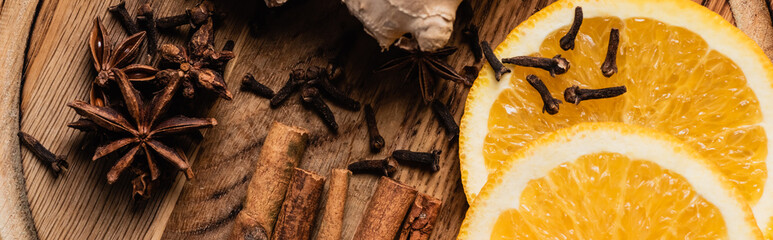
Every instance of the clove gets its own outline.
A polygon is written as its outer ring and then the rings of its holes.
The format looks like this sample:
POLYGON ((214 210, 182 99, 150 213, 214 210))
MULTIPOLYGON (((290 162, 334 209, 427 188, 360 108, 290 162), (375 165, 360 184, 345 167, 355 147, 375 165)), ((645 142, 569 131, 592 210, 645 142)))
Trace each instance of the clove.
POLYGON ((140 32, 138 25, 133 21, 128 12, 125 6, 125 1, 122 1, 116 5, 108 7, 108 10, 121 24, 129 36, 140 32))
POLYGON ((498 82, 501 78, 503 74, 511 72, 511 70, 505 67, 502 63, 496 56, 487 41, 481 41, 480 45, 487 60, 493 69, 495 73, 495 77, 498 82))
POLYGON ((572 25, 564 37, 561 38, 559 43, 561 48, 566 51, 571 49, 572 51, 575 46, 575 40, 580 28, 583 21, 583 13, 582 8, 578 6, 575 10, 574 20, 572 25))
POLYGON ((57 176, 61 173, 69 168, 69 163, 65 160, 65 156, 57 156, 44 147, 40 142, 30 135, 26 133, 22 132, 18 132, 18 137, 20 138, 21 144, 31 151, 37 157, 45 162, 54 172, 57 176))
POLYGON ((222 49, 222 51, 233 51, 235 47, 235 41, 231 40, 227 40, 222 49))
POLYGON ((141 5, 138 12, 138 16, 136 17, 137 23, 141 25, 147 33, 146 35, 147 39, 148 47, 148 53, 152 55, 156 53, 158 41, 158 29, 157 31, 153 10, 148 2, 141 5))
POLYGON ((316 76, 308 76, 307 79, 309 79, 311 84, 312 84, 318 88, 324 96, 334 103, 342 107, 351 111, 359 111, 361 106, 359 102, 351 98, 339 90, 330 83, 330 80, 337 78, 341 75, 341 71, 330 63, 324 71, 318 67, 312 67, 306 72, 316 76))
POLYGON ((377 153, 381 151, 381 150, 385 145, 385 140, 380 134, 378 129, 374 111, 370 104, 366 104, 364 108, 366 124, 367 124, 369 134, 370 138, 370 148, 373 153, 377 153))
POLYGON ((305 71, 301 69, 296 69, 291 73, 288 80, 282 88, 276 92, 276 94, 271 98, 270 103, 270 108, 276 108, 280 106, 282 102, 284 102, 289 96, 289 95, 298 90, 303 83, 305 78, 305 71))
POLYGON ((190 9, 186 10, 186 12, 182 14, 157 19, 156 24, 159 29, 170 29, 187 24, 190 24, 192 28, 197 28, 206 23, 208 18, 214 15, 214 6, 211 2, 207 1, 203 1, 190 9))
POLYGON ((608 49, 605 60, 601 67, 602 74, 606 77, 610 77, 615 74, 618 70, 616 64, 616 57, 618 49, 619 41, 619 30, 615 28, 612 28, 610 33, 608 49))
POLYGON ((462 75, 466 80, 468 84, 469 85, 473 85, 474 82, 478 75, 480 70, 478 67, 474 66, 465 66, 462 71, 462 75))
POLYGON ((354 174, 372 174, 382 176, 392 176, 397 170, 398 166, 394 159, 389 157, 379 160, 363 160, 349 164, 347 168, 354 174))
POLYGON ((559 106, 562 102, 555 98, 553 98, 548 89, 542 81, 541 79, 534 75, 528 75, 527 78, 528 83, 538 91, 543 101, 543 113, 547 112, 548 114, 553 115, 559 112, 559 106))
POLYGON ((256 80, 252 74, 248 73, 243 76, 241 88, 244 91, 248 91, 260 96, 270 99, 274 97, 274 91, 269 88, 256 80))
POLYGON ((402 164, 411 165, 433 172, 437 172, 439 169, 439 154, 442 152, 439 150, 434 150, 430 152, 414 152, 406 150, 397 150, 392 153, 392 157, 402 164))
POLYGON ((574 86, 567 88, 564 93, 564 97, 566 101, 571 103, 578 104, 582 101, 586 100, 610 98, 619 96, 627 92, 627 88, 624 86, 620 86, 607 88, 597 89, 582 89, 575 85, 574 86))
POLYGON ((481 48, 479 37, 479 30, 477 26, 473 24, 470 24, 462 30, 462 34, 463 38, 467 41, 470 46, 470 49, 474 56, 476 63, 481 61, 483 57, 483 52, 481 48))
POLYGON ((305 107, 310 108, 319 116, 332 132, 337 133, 339 127, 336 121, 333 113, 330 109, 328 105, 323 101, 319 94, 319 90, 315 87, 307 83, 303 85, 301 92, 301 97, 305 107))
POLYGON ((170 29, 190 23, 190 16, 186 13, 183 14, 160 18, 156 20, 156 24, 159 29, 170 29))
POLYGON ((445 128, 447 135, 451 136, 450 142, 454 142, 458 140, 459 132, 459 127, 455 121, 451 113, 446 105, 436 100, 432 102, 432 109, 441 125, 445 128))
POLYGON ((550 58, 546 58, 527 56, 521 56, 503 59, 502 62, 520 66, 538 68, 549 71, 550 75, 554 77, 558 75, 566 73, 569 69, 570 65, 569 61, 564 58, 563 59, 560 54, 550 58))

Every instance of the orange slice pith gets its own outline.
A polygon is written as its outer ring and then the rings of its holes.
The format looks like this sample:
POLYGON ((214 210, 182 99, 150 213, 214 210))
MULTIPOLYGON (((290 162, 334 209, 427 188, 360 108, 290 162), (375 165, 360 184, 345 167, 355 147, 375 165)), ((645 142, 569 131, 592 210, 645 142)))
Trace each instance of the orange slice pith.
POLYGON ((773 184, 768 174, 773 166, 765 162, 772 158, 769 150, 771 131, 765 131, 773 126, 773 65, 755 43, 718 15, 688 0, 570 0, 556 2, 537 13, 513 30, 494 52, 500 59, 526 55, 548 57, 560 54, 572 63, 568 73, 552 77, 544 70, 504 64, 513 70, 498 82, 488 64, 484 67, 469 94, 461 124, 460 153, 462 179, 469 202, 473 201, 489 175, 525 145, 544 134, 583 122, 619 122, 647 127, 672 134, 716 164, 741 191, 752 207, 761 226, 767 226, 773 213, 773 192, 765 189, 773 184), (538 93, 524 80, 528 74, 535 74, 544 82, 555 98, 564 100, 563 91, 574 84, 584 88, 601 88, 625 85, 629 91, 621 96, 609 99, 583 101, 578 105, 563 102, 557 115, 542 114, 543 104, 538 93), (611 27, 620 29, 620 46, 617 57, 618 73, 607 79, 601 74, 600 67, 604 61, 611 27), (565 51, 559 48, 559 40, 570 27, 575 6, 583 6, 585 17, 573 50, 565 51))

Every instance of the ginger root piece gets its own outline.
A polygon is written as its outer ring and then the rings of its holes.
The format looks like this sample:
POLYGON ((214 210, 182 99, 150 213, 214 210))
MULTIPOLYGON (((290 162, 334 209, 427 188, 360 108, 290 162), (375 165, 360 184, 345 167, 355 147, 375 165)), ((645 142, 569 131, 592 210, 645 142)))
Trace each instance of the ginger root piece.
POLYGON ((421 51, 433 51, 445 46, 451 35, 456 14, 456 10, 462 0, 342 0, 347 6, 350 12, 362 22, 367 33, 374 37, 382 48, 386 49, 397 39, 408 32, 417 40, 421 51))
POLYGON ((280 6, 286 3, 288 1, 286 0, 264 0, 267 6, 271 8, 280 6))

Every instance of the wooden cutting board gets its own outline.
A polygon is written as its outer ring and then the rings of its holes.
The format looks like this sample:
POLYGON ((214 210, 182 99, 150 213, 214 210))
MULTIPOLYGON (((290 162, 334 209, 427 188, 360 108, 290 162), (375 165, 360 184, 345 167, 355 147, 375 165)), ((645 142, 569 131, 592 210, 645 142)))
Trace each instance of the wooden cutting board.
MULTIPOLYGON (((188 151, 197 178, 187 181, 181 176, 153 193, 153 197, 143 204, 130 200, 130 186, 125 179, 113 185, 106 184, 105 176, 110 164, 90 161, 93 151, 87 135, 66 127, 67 123, 78 119, 74 111, 64 106, 69 100, 86 100, 89 84, 95 76, 86 42, 95 17, 102 18, 114 41, 125 36, 118 22, 109 15, 107 7, 119 1, 59 0, 42 0, 39 5, 24 64, 21 110, 21 129, 37 137, 55 153, 67 155, 72 169, 58 178, 28 153, 23 151, 23 167, 32 212, 39 236, 44 239, 221 239, 230 232, 233 219, 239 211, 250 178, 252 169, 270 123, 276 121, 310 129, 311 143, 300 167, 328 176, 331 168, 343 168, 354 160, 383 158, 397 148, 417 151, 442 150, 441 170, 433 174, 409 167, 401 168, 394 178, 444 201, 432 239, 450 239, 455 237, 468 206, 461 185, 457 151, 435 119, 428 105, 421 103, 416 82, 404 82, 400 73, 373 73, 373 69, 385 60, 375 41, 364 33, 359 23, 338 0, 292 0, 286 6, 270 11, 258 36, 248 34, 248 24, 262 1, 221 0, 217 3, 229 16, 216 32, 218 49, 229 39, 236 41, 236 59, 229 64, 225 77, 235 98, 231 101, 217 100, 206 114, 217 119, 220 124, 205 133, 205 139, 188 151), (275 90, 282 86, 292 68, 313 65, 323 66, 333 58, 342 59, 346 80, 335 84, 356 99, 374 105, 381 131, 387 144, 382 154, 371 154, 367 146, 368 138, 362 112, 352 112, 332 106, 341 128, 338 135, 330 134, 317 116, 301 108, 298 96, 294 96, 279 109, 271 110, 267 100, 237 89, 244 73, 251 73, 275 90)), ((475 0, 472 4, 475 11, 472 22, 481 26, 481 39, 497 44, 518 24, 552 0, 475 0)), ((351 180, 345 214, 344 239, 350 239, 377 182, 377 177, 357 175, 351 180)), ((468 88, 449 82, 442 82, 437 89, 439 99, 450 104, 456 120, 460 119, 468 88)), ((475 64, 472 55, 457 30, 449 43, 460 49, 448 59, 456 69, 475 64)), ((157 16, 167 16, 179 13, 198 2, 190 0, 165 0, 152 3, 157 16)), ((732 14, 725 0, 695 0, 733 22, 732 14)), ((163 35, 161 43, 182 43, 188 31, 183 28, 180 32, 163 35)), ((138 1, 130 0, 126 5, 133 15, 138 1)))

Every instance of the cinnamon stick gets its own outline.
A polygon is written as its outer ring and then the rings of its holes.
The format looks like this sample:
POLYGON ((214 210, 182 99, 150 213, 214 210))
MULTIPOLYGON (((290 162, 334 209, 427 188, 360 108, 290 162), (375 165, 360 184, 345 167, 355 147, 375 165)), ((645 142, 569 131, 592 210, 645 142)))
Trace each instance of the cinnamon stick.
POLYGON ((398 240, 425 240, 429 239, 434 227, 442 202, 442 201, 428 195, 419 193, 414 202, 401 228, 401 230, 398 240))
POLYGON ((269 239, 281 208, 290 181, 293 173, 292 169, 298 165, 308 144, 308 132, 304 129, 288 126, 275 121, 270 128, 259 155, 253 175, 248 187, 242 210, 236 217, 233 230, 229 239, 269 239))
POLYGON ((737 26, 742 31, 758 44, 769 58, 773 59, 773 26, 771 22, 771 15, 765 0, 727 0, 730 6, 737 26))
POLYGON ((279 240, 306 240, 310 238, 312 228, 316 215, 325 181, 325 178, 309 171, 297 168, 293 169, 293 177, 288 189, 277 221, 273 233, 272 239, 279 240))
POLYGON ((344 210, 347 197, 349 180, 352 173, 351 171, 344 169, 333 169, 331 173, 325 206, 324 206, 319 230, 316 239, 319 240, 341 240, 344 210))
POLYGON ((382 175, 375 192, 369 203, 362 220, 357 228, 353 239, 384 240, 393 240, 400 228, 401 223, 409 209, 415 198, 417 191, 411 187, 398 182, 382 175))

